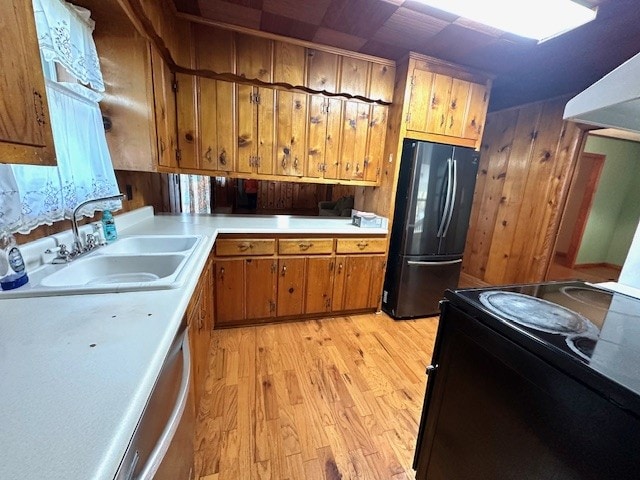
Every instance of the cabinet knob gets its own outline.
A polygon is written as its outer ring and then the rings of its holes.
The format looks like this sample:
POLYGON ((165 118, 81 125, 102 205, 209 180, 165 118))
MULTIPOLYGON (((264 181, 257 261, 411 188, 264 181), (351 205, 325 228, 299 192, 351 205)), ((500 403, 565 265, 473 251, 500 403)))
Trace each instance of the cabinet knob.
POLYGON ((298 157, 295 157, 294 159, 293 166, 296 171, 298 168, 298 157))
POLYGON ((213 148, 209 147, 208 148, 204 155, 206 160, 210 163, 212 158, 211 151, 212 153, 212 149, 213 148))
POLYGON ((427 376, 434 372, 438 369, 439 365, 437 364, 435 365, 430 365, 426 367, 426 374, 427 376))
POLYGON ((339 263, 338 268, 338 272, 341 273, 343 269, 343 264, 341 263, 339 263))
POLYGON ((225 270, 223 266, 220 270, 220 278, 223 279, 224 279, 225 270))
POLYGON ((364 249, 369 245, 368 242, 358 242, 357 245, 360 250, 362 250, 364 249))
POLYGON ((285 276, 287 269, 286 265, 283 265, 281 275, 284 276, 285 276))
POLYGON ((286 155, 284 155, 282 159, 281 165, 283 169, 286 169, 286 155))
POLYGON ((221 165, 226 165, 227 161, 226 160, 226 151, 223 149, 220 154, 219 157, 219 161, 221 165))

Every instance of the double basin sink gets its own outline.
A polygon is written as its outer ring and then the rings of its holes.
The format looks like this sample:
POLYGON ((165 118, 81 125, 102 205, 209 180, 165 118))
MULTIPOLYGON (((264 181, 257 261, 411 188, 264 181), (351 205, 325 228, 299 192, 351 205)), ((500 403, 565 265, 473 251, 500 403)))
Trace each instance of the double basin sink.
POLYGON ((62 265, 47 264, 29 273, 30 282, 22 287, 0 293, 0 298, 97 293, 106 293, 176 288, 182 285, 185 279, 184 267, 190 256, 200 243, 202 237, 193 235, 140 235, 136 236, 123 237, 82 257, 62 265))

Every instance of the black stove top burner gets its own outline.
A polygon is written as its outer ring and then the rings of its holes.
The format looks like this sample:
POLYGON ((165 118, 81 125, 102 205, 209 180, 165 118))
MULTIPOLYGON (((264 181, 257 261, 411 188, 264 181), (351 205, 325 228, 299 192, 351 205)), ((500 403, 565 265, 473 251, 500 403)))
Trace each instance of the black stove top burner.
POLYGON ((582 334, 586 332, 597 332, 597 328, 586 318, 579 314, 560 305, 538 298, 514 292, 497 290, 495 291, 487 291, 480 293, 479 300, 488 309, 506 319, 529 328, 552 334, 582 334))
POLYGON ((579 335, 569 336, 566 338, 566 342, 570 349, 588 361, 592 356, 598 340, 596 337, 579 335))
POLYGON ((610 305, 612 297, 611 293, 606 292, 592 288, 576 286, 568 286, 560 288, 560 291, 570 298, 583 303, 606 311, 610 305))

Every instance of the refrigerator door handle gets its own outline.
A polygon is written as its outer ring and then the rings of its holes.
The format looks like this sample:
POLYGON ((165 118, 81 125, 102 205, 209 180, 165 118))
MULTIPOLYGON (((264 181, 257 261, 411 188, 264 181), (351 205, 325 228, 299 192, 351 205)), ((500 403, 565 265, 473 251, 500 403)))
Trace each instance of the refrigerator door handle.
POLYGON ((455 206, 455 201, 457 193, 457 161, 453 159, 453 182, 451 191, 452 191, 450 207, 447 220, 446 225, 443 232, 442 237, 446 237, 452 218, 453 213, 455 206))
POLYGON ((439 262, 437 261, 407 261, 408 266, 409 265, 426 266, 437 266, 452 265, 457 264, 462 262, 462 259, 456 259, 458 260, 444 261, 439 262))
POLYGON ((452 176, 452 159, 448 157, 447 162, 447 190, 445 203, 442 216, 438 230, 437 235, 438 238, 442 237, 444 232, 447 215, 451 207, 451 198, 452 176))

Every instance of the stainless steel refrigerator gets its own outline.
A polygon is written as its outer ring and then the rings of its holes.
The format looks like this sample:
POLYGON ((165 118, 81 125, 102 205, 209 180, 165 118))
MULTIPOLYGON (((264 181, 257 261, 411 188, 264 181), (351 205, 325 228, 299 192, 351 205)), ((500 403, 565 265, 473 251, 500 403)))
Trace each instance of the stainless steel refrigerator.
POLYGON ((470 148, 405 139, 402 154, 382 305, 383 310, 395 318, 409 318, 430 315, 438 312, 438 304, 446 288, 456 288, 459 278, 478 166, 478 153, 470 148))

